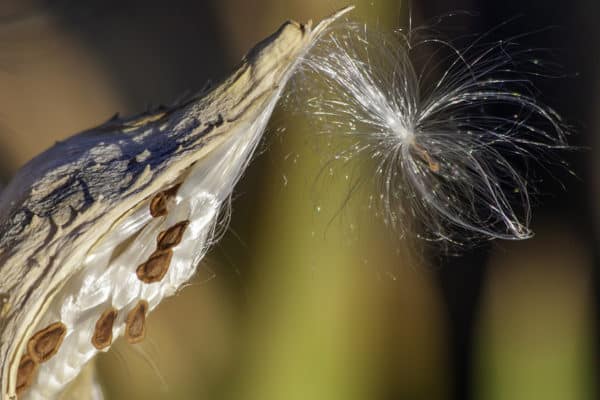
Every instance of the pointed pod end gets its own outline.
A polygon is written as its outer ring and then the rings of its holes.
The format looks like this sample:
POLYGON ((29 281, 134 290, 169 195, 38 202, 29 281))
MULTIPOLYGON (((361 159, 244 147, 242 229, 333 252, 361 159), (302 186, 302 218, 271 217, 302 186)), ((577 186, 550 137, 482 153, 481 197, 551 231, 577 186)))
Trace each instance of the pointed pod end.
POLYGON ((349 5, 339 10, 328 17, 320 21, 318 25, 317 24, 312 32, 313 36, 318 36, 328 27, 334 22, 338 20, 343 16, 355 9, 355 5, 349 5))

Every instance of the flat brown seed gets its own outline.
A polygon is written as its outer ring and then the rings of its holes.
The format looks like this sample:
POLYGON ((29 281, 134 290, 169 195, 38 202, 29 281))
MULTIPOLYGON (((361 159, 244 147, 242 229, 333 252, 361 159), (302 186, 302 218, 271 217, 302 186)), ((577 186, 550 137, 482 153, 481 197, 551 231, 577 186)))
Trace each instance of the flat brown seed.
POLYGON ((24 390, 28 388, 32 383, 36 373, 38 365, 29 354, 24 354, 21 358, 18 369, 17 376, 17 380, 16 387, 17 395, 20 396, 24 390))
POLYGON ((126 329, 125 336, 128 342, 131 344, 139 343, 144 339, 145 335, 146 326, 145 322, 146 318, 146 314, 148 309, 148 302, 144 300, 140 300, 134 308, 128 313, 126 323, 126 329))
POLYGON ((158 217, 166 215, 168 213, 167 206, 168 200, 176 195, 177 191, 181 185, 178 184, 164 191, 158 193, 151 199, 150 204, 150 212, 153 217, 158 217))
POLYGON ((112 341, 112 334, 114 322, 117 316, 117 310, 114 308, 110 308, 102 313, 101 317, 96 321, 94 332, 91 341, 93 345, 96 349, 101 350, 111 345, 112 341))
POLYGON ((160 192, 153 197, 150 202, 150 212, 151 216, 155 218, 158 217, 163 216, 167 214, 167 199, 164 193, 160 192))
POLYGON ((42 363, 48 360, 57 353, 66 333, 66 326, 61 322, 55 322, 33 335, 33 337, 29 340, 27 348, 30 355, 36 363, 42 363))
POLYGON ((161 250, 168 249, 176 246, 180 244, 184 233, 186 229, 190 222, 186 220, 178 223, 166 230, 160 233, 157 238, 157 248, 161 250))
POLYGON ((153 283, 158 282, 163 279, 169 268, 173 253, 171 249, 165 250, 158 250, 153 253, 146 262, 138 266, 136 273, 140 280, 145 283, 153 283))

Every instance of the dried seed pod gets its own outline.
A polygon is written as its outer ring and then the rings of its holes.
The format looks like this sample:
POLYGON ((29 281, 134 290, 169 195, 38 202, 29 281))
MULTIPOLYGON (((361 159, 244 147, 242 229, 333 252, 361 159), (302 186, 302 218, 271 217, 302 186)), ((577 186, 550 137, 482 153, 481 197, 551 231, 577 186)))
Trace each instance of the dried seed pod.
MULTIPOLYGON (((45 315, 60 315, 70 298, 82 300, 68 305, 68 318, 73 321, 73 340, 65 341, 58 355, 47 360, 40 372, 44 377, 34 381, 29 390, 32 397, 48 398, 58 394, 75 378, 95 348, 89 334, 80 335, 96 322, 89 314, 89 308, 111 303, 118 309, 140 297, 145 280, 167 285, 161 278, 169 267, 171 249, 155 254, 151 260, 144 260, 139 250, 156 245, 161 219, 151 218, 175 211, 195 224, 194 239, 177 245, 185 248, 178 260, 178 273, 167 283, 175 290, 185 284, 213 242, 219 213, 248 164, 261 138, 272 111, 299 62, 331 22, 344 13, 348 8, 314 27, 290 21, 251 50, 231 76, 204 93, 168 108, 130 118, 115 118, 107 123, 58 143, 22 168, 0 194, 0 291, 3 301, 0 341, 0 398, 15 398, 22 343, 30 337, 34 321, 45 315), (129 266, 140 265, 141 280, 131 282, 129 266), (69 368, 65 369, 63 353, 69 355, 69 368), (90 351, 83 357, 80 347, 90 351), (176 191, 178 202, 170 201, 176 191)), ((62 345, 63 329, 56 330, 32 341, 33 358, 46 359, 62 345)), ((143 337, 144 319, 149 306, 141 306, 127 325, 126 334, 130 341, 143 337)), ((157 304, 174 290, 152 290, 152 304, 157 304)), ((176 245, 179 233, 162 237, 163 245, 176 245)), ((100 334, 96 344, 106 344, 106 336, 100 334)))

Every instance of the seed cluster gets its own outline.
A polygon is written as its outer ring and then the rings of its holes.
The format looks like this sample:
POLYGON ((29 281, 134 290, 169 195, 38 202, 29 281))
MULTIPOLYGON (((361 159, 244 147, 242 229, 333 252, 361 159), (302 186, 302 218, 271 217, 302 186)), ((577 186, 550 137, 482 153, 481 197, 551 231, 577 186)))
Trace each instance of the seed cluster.
MULTIPOLYGON (((159 234, 157 238, 157 244, 156 249, 150 256, 147 261, 140 265, 136 270, 137 277, 143 282, 148 284, 158 282, 162 280, 168 271, 173 254, 173 248, 180 244, 185 230, 189 224, 187 220, 178 223, 159 234)), ((169 198, 175 193, 177 187, 174 189, 158 193, 150 202, 150 212, 152 216, 163 216, 167 214, 166 206, 169 198)))
POLYGON ((66 326, 61 322, 55 322, 34 334, 27 343, 27 352, 22 357, 19 365, 17 377, 17 393, 19 394, 30 385, 33 380, 39 364, 46 362, 55 355, 58 351, 66 334, 66 326))
MULTIPOLYGON (((58 352, 67 332, 67 327, 63 322, 59 321, 51 324, 40 330, 31 337, 27 345, 27 351, 21 358, 18 369, 17 382, 17 394, 19 395, 33 383, 37 370, 41 364, 49 360, 58 352)), ((137 267, 136 274, 139 280, 147 284, 160 282, 168 272, 173 254, 173 249, 181 243, 184 234, 190 222, 186 219, 159 233, 156 239, 156 249, 149 257, 147 261, 137 267)), ((125 338, 131 344, 140 343, 145 338, 146 328, 146 319, 149 309, 149 302, 141 298, 128 313, 125 320, 125 338)), ((96 322, 90 341, 96 350, 106 350, 113 342, 113 329, 120 312, 115 307, 111 306, 102 313, 96 322)), ((150 215, 154 218, 159 218, 167 215, 170 202, 177 192, 178 185, 167 190, 159 192, 150 200, 149 207, 150 215)))

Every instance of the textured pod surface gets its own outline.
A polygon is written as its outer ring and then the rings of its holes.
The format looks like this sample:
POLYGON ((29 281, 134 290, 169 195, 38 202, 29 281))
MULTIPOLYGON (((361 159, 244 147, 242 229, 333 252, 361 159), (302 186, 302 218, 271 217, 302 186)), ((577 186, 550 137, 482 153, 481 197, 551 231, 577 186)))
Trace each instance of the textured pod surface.
POLYGON ((345 10, 315 27, 289 22, 250 51, 230 77, 210 91, 178 106, 126 119, 116 118, 98 127, 67 139, 38 156, 19 171, 0 197, 0 291, 6 301, 0 316, 0 361, 2 398, 20 398, 43 399, 55 398, 100 349, 107 349, 114 338, 125 334, 133 343, 142 340, 146 327, 146 315, 165 297, 173 294, 190 278, 212 242, 220 210, 250 160, 275 105, 298 61, 316 40, 324 28, 345 10), (151 280, 140 279, 138 269, 158 252, 169 252, 169 258, 141 271, 144 278, 151 273, 151 280), (38 364, 28 343, 43 354, 38 364))

